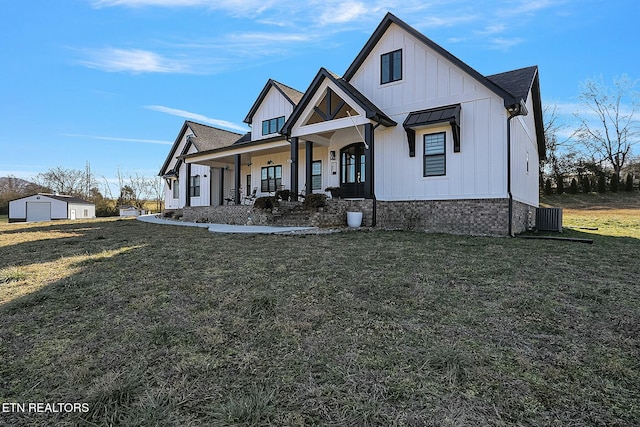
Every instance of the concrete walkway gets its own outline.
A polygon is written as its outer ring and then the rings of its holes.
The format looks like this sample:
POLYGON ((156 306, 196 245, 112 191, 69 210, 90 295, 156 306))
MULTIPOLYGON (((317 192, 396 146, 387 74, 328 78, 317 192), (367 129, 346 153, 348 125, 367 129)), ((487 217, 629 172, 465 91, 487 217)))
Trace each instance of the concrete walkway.
POLYGON ((137 219, 144 222, 156 224, 208 228, 210 232, 221 233, 238 233, 261 234, 279 234, 296 232, 313 230, 318 227, 285 227, 263 226, 230 225, 226 224, 195 223, 172 220, 157 217, 155 213, 147 215, 138 216, 137 219))

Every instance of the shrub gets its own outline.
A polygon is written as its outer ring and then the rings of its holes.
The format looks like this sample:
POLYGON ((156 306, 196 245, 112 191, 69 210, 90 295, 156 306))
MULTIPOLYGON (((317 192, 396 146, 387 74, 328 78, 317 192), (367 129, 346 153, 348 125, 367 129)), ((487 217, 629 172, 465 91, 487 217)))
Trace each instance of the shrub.
POLYGON ((625 184, 625 191, 629 191, 627 192, 633 191, 633 177, 631 174, 627 174, 625 184))
POLYGON ((606 178, 603 174, 599 176, 598 181, 598 192, 601 193, 605 193, 606 191, 606 178))
POLYGON ((263 197, 260 197, 255 200, 254 205, 253 204, 254 209, 265 210, 272 210, 276 205, 277 207, 277 200, 275 196, 267 196, 263 197))
POLYGON ((589 177, 583 177, 582 182, 582 186, 584 194, 585 193, 590 193, 591 191, 591 182, 589 177))
POLYGON ((571 194, 577 194, 578 192, 578 187, 577 182, 575 178, 574 177, 571 181, 570 188, 570 190, 569 190, 571 194))
POLYGON ((552 186, 551 181, 548 177, 545 181, 544 188, 544 193, 547 195, 551 195, 552 193, 552 186))
POLYGON ((303 206, 307 209, 312 209, 321 207, 325 206, 327 198, 326 194, 308 194, 303 202, 303 206))
POLYGON ((564 192, 564 178, 563 176, 559 176, 557 179, 557 184, 556 193, 559 194, 563 194, 564 192))
POLYGON ((285 201, 289 201, 291 196, 291 191, 289 190, 283 189, 285 190, 280 190, 276 191, 275 196, 276 199, 279 199, 285 201))
POLYGON ((610 186, 610 190, 613 192, 618 192, 619 184, 619 180, 618 175, 614 173, 611 177, 610 186))

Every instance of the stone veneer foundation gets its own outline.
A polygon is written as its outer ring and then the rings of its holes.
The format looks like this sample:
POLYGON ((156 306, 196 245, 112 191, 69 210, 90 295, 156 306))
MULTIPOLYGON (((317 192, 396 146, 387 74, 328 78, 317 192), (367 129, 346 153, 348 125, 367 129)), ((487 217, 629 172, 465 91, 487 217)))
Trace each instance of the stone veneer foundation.
MULTIPOLYGON (((439 232, 455 234, 484 235, 508 235, 508 199, 468 199, 458 200, 395 201, 391 202, 377 201, 377 226, 384 229, 397 230, 417 230, 429 232, 439 232)), ((532 228, 535 215, 535 207, 514 201, 513 206, 512 228, 514 233, 519 233, 532 228)))
MULTIPOLYGON (((251 206, 239 205, 204 207, 184 207, 182 220, 194 222, 204 222, 243 225, 305 226, 330 227, 346 226, 346 211, 363 211, 363 226, 368 227, 373 226, 374 209, 376 217, 376 228, 388 230, 411 230, 457 234, 480 235, 508 235, 508 199, 427 200, 401 201, 374 201, 370 199, 334 199, 328 201, 326 206, 315 211, 304 210, 300 202, 280 202, 279 206, 271 212, 255 210, 251 206)), ((534 228, 535 214, 535 207, 514 200, 512 227, 515 234, 534 228)))

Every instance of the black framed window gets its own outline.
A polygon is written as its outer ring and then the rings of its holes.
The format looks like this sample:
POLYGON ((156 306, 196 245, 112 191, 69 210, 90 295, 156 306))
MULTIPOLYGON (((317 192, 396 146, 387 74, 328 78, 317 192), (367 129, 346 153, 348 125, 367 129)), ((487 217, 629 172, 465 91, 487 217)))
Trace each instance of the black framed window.
POLYGON ((312 190, 321 190, 322 188, 322 163, 319 159, 318 161, 313 161, 312 164, 312 190))
POLYGON ((398 50, 381 55, 381 84, 384 84, 400 80, 402 79, 402 50, 400 49, 398 50))
POLYGON ((190 197, 199 197, 200 195, 200 176, 196 175, 198 176, 194 176, 190 177, 190 197))
POLYGON ((284 125, 285 121, 285 116, 280 116, 282 117, 273 118, 262 122, 262 134, 267 135, 276 133, 280 131, 284 125))
POLYGON ((446 157, 445 142, 446 144, 445 132, 424 135, 424 177, 433 176, 442 176, 446 174, 446 157))
POLYGON ((179 197, 179 180, 173 180, 172 183, 172 193, 173 199, 178 199, 179 197))
POLYGON ((274 192, 281 187, 282 179, 282 165, 274 166, 263 167, 261 170, 261 192, 274 192))

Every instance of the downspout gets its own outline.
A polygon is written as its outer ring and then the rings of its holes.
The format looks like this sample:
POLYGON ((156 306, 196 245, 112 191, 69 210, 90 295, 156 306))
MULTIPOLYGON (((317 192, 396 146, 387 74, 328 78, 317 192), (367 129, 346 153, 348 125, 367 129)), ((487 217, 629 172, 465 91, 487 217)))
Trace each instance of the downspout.
MULTIPOLYGON (((375 177, 373 173, 371 177, 373 186, 372 199, 373 203, 372 208, 372 227, 376 227, 377 221, 377 200, 375 192, 376 187, 375 186, 375 177)), ((375 130, 381 125, 379 121, 371 128, 372 145, 375 145, 375 141, 374 134, 375 130)), ((375 172, 375 169, 372 164, 372 168, 375 172)), ((375 156, 373 160, 375 163, 375 156)))

